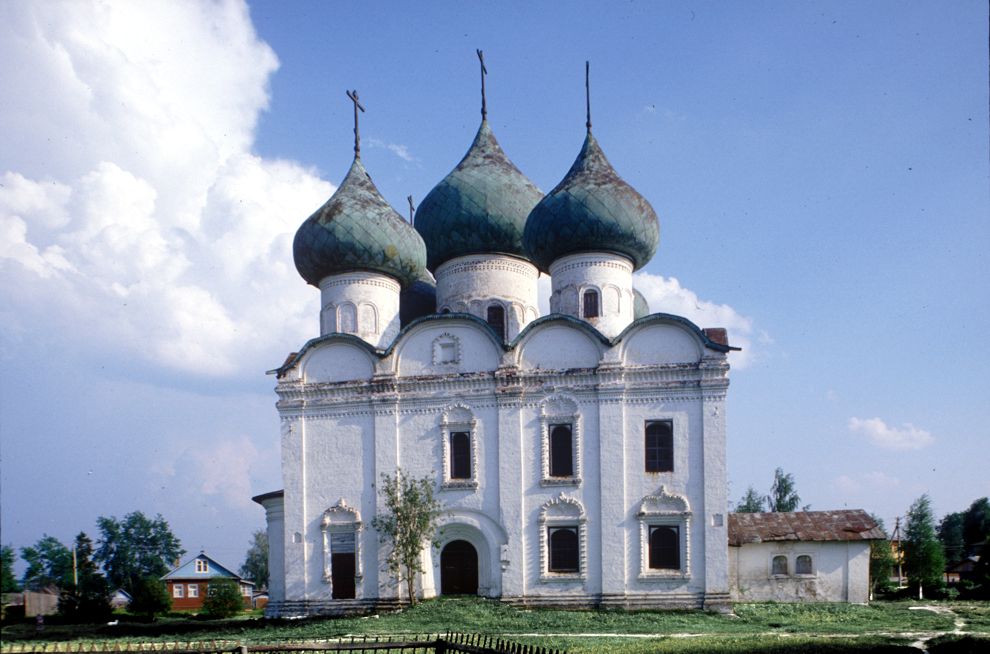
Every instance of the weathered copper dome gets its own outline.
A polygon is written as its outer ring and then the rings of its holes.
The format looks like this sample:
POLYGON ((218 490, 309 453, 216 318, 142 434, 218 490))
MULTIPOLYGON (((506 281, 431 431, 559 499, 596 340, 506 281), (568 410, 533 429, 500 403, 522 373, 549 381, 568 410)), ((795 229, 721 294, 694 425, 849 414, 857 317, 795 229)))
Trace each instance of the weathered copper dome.
POLYGON ((522 239, 527 216, 543 195, 508 158, 498 143, 487 121, 483 120, 471 146, 458 165, 428 193, 416 210, 415 225, 427 246, 427 267, 433 271, 441 264, 456 257, 472 254, 499 253, 527 258, 522 239))

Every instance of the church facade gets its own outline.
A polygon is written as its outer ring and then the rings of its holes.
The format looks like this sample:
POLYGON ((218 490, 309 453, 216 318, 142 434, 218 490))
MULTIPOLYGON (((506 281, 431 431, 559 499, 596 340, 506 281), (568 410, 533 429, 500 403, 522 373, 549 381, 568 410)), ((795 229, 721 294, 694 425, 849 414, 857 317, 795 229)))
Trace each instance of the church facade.
POLYGON ((424 547, 425 574, 417 582, 418 595, 475 594, 521 605, 724 608, 729 602, 725 407, 730 349, 723 329, 701 329, 683 317, 651 311, 633 285, 633 272, 649 262, 658 245, 658 219, 651 205, 616 174, 591 132, 590 114, 584 144, 570 171, 553 190, 544 196, 506 157, 488 125, 483 104, 481 127, 463 160, 421 201, 412 227, 385 202, 363 167, 357 139, 353 165, 333 196, 300 227, 293 246, 297 270, 321 295, 320 332, 276 370, 284 489, 254 498, 266 508, 270 549, 270 615, 285 616, 355 611, 403 601, 405 591, 383 569, 386 550, 370 523, 382 504, 375 487, 381 475, 431 476, 444 510, 436 548, 424 547), (550 314, 539 315, 536 284, 541 273, 551 276, 550 314))

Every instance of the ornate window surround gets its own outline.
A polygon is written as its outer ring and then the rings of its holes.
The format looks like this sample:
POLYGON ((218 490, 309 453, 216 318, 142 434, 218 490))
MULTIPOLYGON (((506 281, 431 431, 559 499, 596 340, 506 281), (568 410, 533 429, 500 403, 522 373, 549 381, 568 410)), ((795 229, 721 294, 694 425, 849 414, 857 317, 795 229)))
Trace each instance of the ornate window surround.
POLYGON ((460 339, 447 332, 443 332, 434 339, 432 343, 432 364, 437 367, 446 368, 456 367, 460 363, 462 356, 462 350, 460 339), (448 358, 445 354, 451 346, 453 349, 453 358, 448 358))
POLYGON ((687 499, 680 495, 669 493, 662 484, 657 493, 643 498, 637 516, 640 526, 640 565, 639 580, 645 581, 683 580, 690 577, 690 534, 691 512, 687 499), (681 569, 677 570, 655 569, 649 567, 649 543, 650 529, 654 526, 675 526, 679 529, 681 569))
POLYGON ((582 438, 582 425, 577 402, 571 398, 559 394, 545 399, 540 408, 541 452, 541 486, 577 486, 581 484, 583 467, 582 438), (550 439, 551 425, 569 424, 571 428, 572 446, 573 476, 569 477, 550 477, 550 439))
POLYGON ((458 403, 447 408, 441 416, 439 427, 440 427, 442 458, 441 462, 442 476, 441 489, 475 489, 479 486, 478 479, 478 447, 477 422, 471 409, 462 403, 458 403), (452 479, 450 474, 451 456, 450 434, 458 432, 468 432, 470 448, 471 476, 465 479, 452 479))
POLYGON ((564 582, 583 581, 587 580, 588 559, 587 536, 587 518, 583 505, 576 499, 562 493, 544 503, 540 511, 538 526, 540 534, 540 582, 564 582), (577 573, 549 572, 549 528, 569 527, 576 528, 578 533, 579 561, 579 568, 577 573))
MULTIPOLYGON (((321 525, 323 553, 323 579, 328 585, 332 585, 332 566, 331 533, 354 532, 355 580, 360 580, 363 576, 363 569, 360 544, 360 535, 363 527, 359 511, 347 504, 341 497, 334 506, 327 509, 323 514, 321 525)), ((361 589, 360 584, 356 584, 356 598, 360 598, 361 589)))

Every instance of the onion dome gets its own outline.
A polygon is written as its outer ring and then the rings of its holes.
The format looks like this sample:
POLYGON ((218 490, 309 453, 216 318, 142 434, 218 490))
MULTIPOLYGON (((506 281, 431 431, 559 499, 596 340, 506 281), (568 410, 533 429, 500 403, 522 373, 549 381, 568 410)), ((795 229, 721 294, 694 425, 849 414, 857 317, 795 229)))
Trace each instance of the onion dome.
POLYGON ((299 274, 310 284, 316 287, 325 276, 354 271, 375 271, 394 277, 405 287, 414 283, 424 270, 426 257, 425 246, 421 237, 383 198, 363 166, 360 157, 356 156, 345 178, 331 198, 301 225, 295 236, 293 247, 294 260, 299 274))
POLYGON ((563 256, 580 252, 614 252, 631 259, 636 270, 643 266, 654 256, 659 240, 659 225, 657 215, 649 203, 614 171, 591 132, 590 127, 579 155, 562 181, 535 206, 526 223, 523 240, 527 253, 537 266, 546 273, 553 261, 563 256))
POLYGON ((436 313, 436 288, 435 283, 429 273, 424 270, 419 278, 401 291, 399 300, 400 304, 400 324, 403 328, 415 319, 436 313))
POLYGON ((487 121, 483 120, 471 146, 459 164, 428 193, 416 211, 415 225, 428 247, 427 267, 433 271, 441 264, 453 258, 470 254, 499 253, 527 258, 521 241, 528 214, 543 195, 507 157, 497 141, 487 121))
POLYGON ((650 314, 650 310, 648 302, 643 294, 638 289, 633 288, 634 303, 633 306, 633 314, 634 320, 641 318, 650 314))

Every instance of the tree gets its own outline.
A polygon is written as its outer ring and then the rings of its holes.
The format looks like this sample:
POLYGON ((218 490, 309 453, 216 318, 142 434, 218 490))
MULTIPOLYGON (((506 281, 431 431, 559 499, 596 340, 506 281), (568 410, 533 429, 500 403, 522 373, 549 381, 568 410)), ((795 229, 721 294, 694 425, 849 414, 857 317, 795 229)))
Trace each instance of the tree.
POLYGON ((97 522, 101 535, 95 557, 103 566, 112 587, 124 589, 131 594, 139 580, 148 577, 158 578, 167 573, 174 562, 185 553, 179 541, 172 533, 167 522, 158 514, 153 521, 138 511, 126 515, 120 522, 114 517, 100 517, 97 522))
MULTIPOLYGON (((882 540, 870 540, 870 577, 871 595, 877 595, 892 590, 892 585, 890 579, 896 561, 893 554, 889 537, 882 540)), ((874 515, 872 517, 878 526, 887 535, 883 520, 874 515)))
POLYGON ((140 577, 134 580, 130 592, 132 598, 128 608, 130 612, 140 615, 144 615, 152 621, 158 615, 168 612, 171 608, 171 601, 165 584, 159 579, 155 577, 140 577))
POLYGON ((93 543, 86 533, 80 532, 76 537, 74 544, 76 564, 76 577, 78 581, 64 590, 59 599, 59 613, 73 619, 90 622, 101 622, 106 620, 112 612, 107 581, 93 560, 93 543))
POLYGON ((394 476, 382 474, 379 492, 384 502, 385 511, 375 516, 371 523, 379 533, 380 542, 389 545, 386 567, 399 584, 405 581, 410 602, 416 604, 415 583, 416 574, 424 572, 421 557, 425 542, 430 542, 433 547, 439 546, 436 536, 441 514, 441 505, 434 495, 434 487, 430 476, 415 480, 398 468, 394 476))
POLYGON ((937 533, 938 538, 942 545, 946 560, 950 562, 957 562, 963 559, 966 553, 966 545, 963 528, 965 514, 961 512, 946 514, 939 523, 937 533))
POLYGON ((244 602, 240 592, 239 584, 234 579, 223 577, 214 577, 209 581, 206 598, 203 603, 204 612, 211 618, 228 618, 244 610, 244 602))
POLYGON ((969 554, 973 552, 974 546, 984 543, 990 534, 990 499, 984 497, 974 501, 963 515, 963 538, 969 554))
MULTIPOLYGON (((765 498, 768 512, 791 512, 798 509, 800 502, 800 497, 797 493, 795 487, 795 481, 793 475, 789 473, 784 473, 783 469, 778 467, 775 471, 774 478, 769 495, 765 498)), ((803 509, 808 510, 806 505, 803 509)))
POLYGON ((267 588, 269 575, 268 562, 269 548, 266 530, 258 530, 253 533, 251 543, 246 555, 246 560, 239 570, 242 576, 254 582, 257 589, 267 588))
POLYGON ((48 535, 44 535, 35 545, 21 548, 21 557, 28 565, 22 581, 24 588, 30 590, 40 590, 51 587, 62 589, 72 586, 72 552, 56 538, 48 535))
POLYGON ((923 595, 923 589, 935 590, 943 586, 943 574, 945 566, 945 558, 941 544, 937 539, 930 499, 926 493, 913 502, 908 512, 904 533, 904 569, 909 579, 918 585, 920 599, 923 595))
POLYGON ((735 508, 735 511, 739 513, 759 513, 764 511, 764 497, 759 494, 753 486, 749 486, 745 494, 735 508))
POLYGON ((0 593, 5 593, 18 592, 20 588, 13 571, 13 567, 16 557, 15 550, 10 546, 3 546, 0 550, 0 561, 2 561, 2 571, 0 571, 0 593))

